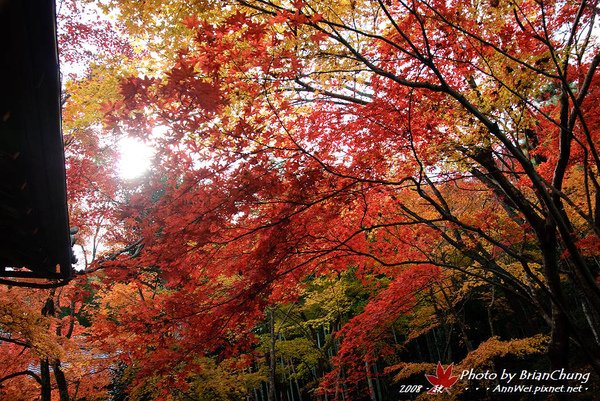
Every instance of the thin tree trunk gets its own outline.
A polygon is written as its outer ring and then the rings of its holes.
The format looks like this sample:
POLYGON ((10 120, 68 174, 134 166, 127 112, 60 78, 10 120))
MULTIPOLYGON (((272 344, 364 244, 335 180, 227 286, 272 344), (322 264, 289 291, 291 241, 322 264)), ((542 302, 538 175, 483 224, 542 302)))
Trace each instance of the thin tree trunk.
POLYGON ((49 364, 47 359, 42 359, 40 363, 41 390, 41 401, 51 401, 51 390, 50 373, 49 364))
POLYGON ((61 361, 57 360, 53 362, 52 366, 54 373, 55 378, 59 391, 60 401, 70 401, 68 390, 68 384, 65 376, 60 367, 60 362, 61 361))
POLYGON ((590 311, 586 305, 586 301, 584 298, 581 303, 583 311, 589 326, 593 334, 596 344, 600 345, 600 338, 598 333, 596 329, 597 325, 593 322, 596 320, 594 316, 590 313, 590 311))
POLYGON ((382 392, 381 387, 381 382, 380 377, 377 366, 377 365, 376 361, 373 365, 373 371, 375 375, 375 381, 377 392, 377 396, 379 400, 383 400, 382 392))
POLYGON ((372 380, 369 363, 365 360, 365 367, 367 380, 369 391, 371 401, 377 401, 376 398, 374 387, 372 381, 372 380))
MULTIPOLYGON (((569 332, 567 319, 562 310, 564 306, 564 297, 561 284, 558 266, 558 243, 554 224, 551 222, 547 222, 545 236, 541 244, 543 253, 544 263, 543 267, 548 286, 553 298, 551 306, 551 341, 549 347, 548 356, 553 370, 558 369, 568 369, 569 337, 569 332)), ((555 394, 558 401, 567 400, 563 394, 555 394)))
MULTIPOLYGON (((60 401, 70 401, 68 390, 68 384, 64 373, 60 367, 60 360, 57 359, 52 362, 52 368, 59 392, 60 401)), ((50 364, 47 358, 41 361, 41 387, 42 401, 51 401, 51 387, 50 364)), ((49 316, 54 317, 56 313, 56 307, 54 299, 55 290, 52 290, 49 295, 41 311, 43 316, 49 316)), ((57 328, 57 335, 61 336, 60 328, 57 328)))
POLYGON ((492 337, 495 336, 495 332, 493 322, 492 311, 493 305, 495 301, 495 288, 496 287, 492 286, 491 293, 491 299, 487 309, 488 324, 490 329, 490 334, 492 337))
MULTIPOLYGON (((43 358, 40 363, 41 389, 41 401, 51 401, 51 387, 50 366, 49 362, 47 358, 43 358)), ((43 307, 41 312, 43 316, 54 316, 55 311, 53 298, 55 291, 52 289, 43 307)))
POLYGON ((269 382, 268 397, 268 401, 277 401, 276 384, 276 379, 275 375, 276 365, 275 344, 276 344, 274 325, 274 308, 269 308, 269 329, 270 335, 269 358, 269 382))

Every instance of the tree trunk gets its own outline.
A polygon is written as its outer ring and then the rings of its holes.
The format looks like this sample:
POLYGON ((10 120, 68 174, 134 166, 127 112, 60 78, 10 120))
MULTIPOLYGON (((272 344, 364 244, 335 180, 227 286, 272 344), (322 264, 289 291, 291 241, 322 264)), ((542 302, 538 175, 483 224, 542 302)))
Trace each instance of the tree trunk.
MULTIPOLYGON (((41 391, 41 401, 51 401, 51 387, 50 366, 49 362, 47 358, 43 358, 40 362, 41 391)), ((54 290, 51 290, 49 295, 45 302, 41 312, 43 316, 54 316, 55 311, 54 308, 53 295, 54 297, 54 290)))
MULTIPOLYGON (((47 358, 41 361, 41 396, 42 401, 51 401, 51 387, 50 364, 47 358)), ((68 390, 68 384, 65 376, 60 367, 60 361, 57 359, 52 362, 52 367, 59 392, 60 401, 70 401, 68 390)), ((56 306, 54 302, 54 296, 55 290, 52 290, 49 295, 41 311, 43 316, 55 316, 56 312, 56 306)), ((61 335, 60 329, 57 329, 57 335, 61 335)))
POLYGON ((68 390, 68 384, 65 376, 60 367, 60 361, 57 360, 53 362, 52 366, 54 373, 55 378, 58 388, 60 397, 60 401, 70 401, 68 390))
MULTIPOLYGON (((544 273, 552 296, 551 311, 551 341, 549 346, 548 355, 552 370, 561 369, 568 369, 569 335, 569 329, 568 320, 564 313, 564 297, 561 284, 558 265, 558 243, 554 223, 547 223, 545 235, 541 243, 544 261, 544 273)), ((556 394, 556 400, 567 400, 563 394, 556 394)))
POLYGON ((584 298, 581 302, 583 312, 589 327, 593 334, 596 345, 600 345, 600 337, 598 333, 597 329, 600 325, 596 324, 597 320, 595 314, 591 313, 587 306, 586 305, 586 301, 584 298))
POLYGON ((275 370, 276 370, 275 340, 274 319, 274 309, 270 307, 269 312, 269 327, 270 335, 269 358, 269 382, 268 401, 277 401, 276 384, 275 370))
POLYGON ((371 375, 369 363, 365 360, 365 366, 367 381, 369 390, 370 398, 371 401, 377 401, 371 375))
POLYGON ((40 361, 41 393, 41 401, 51 401, 51 390, 50 373, 49 364, 47 359, 43 359, 40 361))

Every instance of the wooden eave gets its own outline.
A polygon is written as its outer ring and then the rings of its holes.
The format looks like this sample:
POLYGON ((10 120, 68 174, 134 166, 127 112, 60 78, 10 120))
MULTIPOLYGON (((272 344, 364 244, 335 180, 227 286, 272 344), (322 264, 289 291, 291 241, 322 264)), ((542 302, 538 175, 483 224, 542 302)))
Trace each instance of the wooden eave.
POLYGON ((53 0, 0 0, 0 110, 0 277, 21 277, 67 280, 71 275, 72 250, 70 241, 66 193, 66 182, 64 152, 61 127, 60 76, 57 50, 55 5, 53 0))

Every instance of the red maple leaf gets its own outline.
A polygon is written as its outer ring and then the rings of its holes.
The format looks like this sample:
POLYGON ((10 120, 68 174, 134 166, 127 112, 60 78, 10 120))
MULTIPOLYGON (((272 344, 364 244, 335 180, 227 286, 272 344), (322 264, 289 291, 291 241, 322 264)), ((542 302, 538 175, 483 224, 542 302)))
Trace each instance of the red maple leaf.
POLYGON ((439 361, 436 370, 436 375, 425 375, 427 379, 433 386, 427 393, 432 394, 441 393, 443 390, 449 393, 448 389, 455 384, 458 379, 458 376, 453 376, 452 374, 453 364, 449 365, 445 370, 439 361))

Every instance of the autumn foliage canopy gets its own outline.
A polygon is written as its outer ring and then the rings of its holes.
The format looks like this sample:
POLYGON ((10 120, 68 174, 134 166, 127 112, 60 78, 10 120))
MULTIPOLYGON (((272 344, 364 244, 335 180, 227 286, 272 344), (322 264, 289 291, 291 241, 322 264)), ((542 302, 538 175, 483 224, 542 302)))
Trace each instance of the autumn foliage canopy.
POLYGON ((80 225, 86 264, 75 281, 52 294, 2 288, 0 308, 14 308, 9 300, 18 297, 38 306, 36 322, 0 322, 1 333, 11 333, 0 346, 14 353, 28 344, 3 373, 30 371, 2 381, 1 394, 13 394, 18 379, 37 392, 44 375, 27 368, 33 362, 52 365, 68 360, 65 385, 55 384, 61 400, 78 399, 193 400, 395 400, 398 383, 426 383, 442 376, 456 399, 468 399, 467 386, 442 368, 454 363, 462 369, 525 364, 600 372, 600 288, 598 284, 600 247, 600 87, 596 71, 600 60, 596 1, 443 1, 199 1, 110 1, 102 5, 117 20, 110 55, 99 55, 65 85, 65 135, 73 225, 80 225), (147 142, 155 149, 152 170, 134 181, 122 181, 114 171, 116 141, 126 135, 147 142), (41 312, 47 302, 58 305, 63 309, 41 312), (36 332, 20 329, 19 323, 36 328, 36 332))

